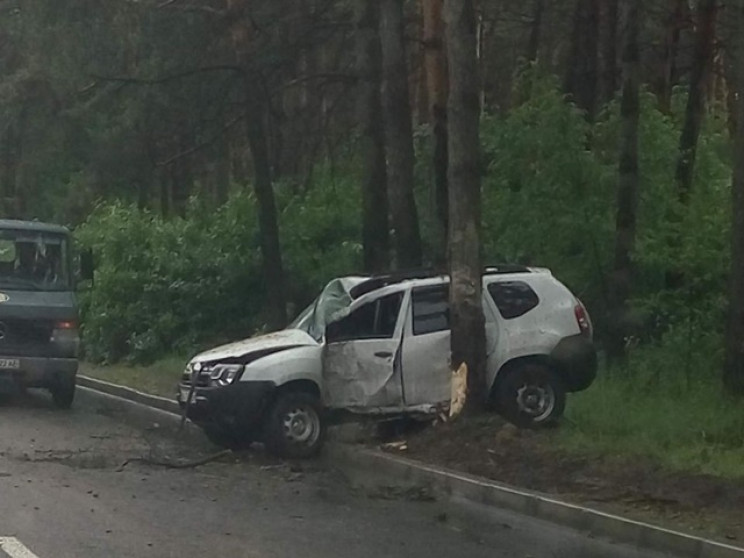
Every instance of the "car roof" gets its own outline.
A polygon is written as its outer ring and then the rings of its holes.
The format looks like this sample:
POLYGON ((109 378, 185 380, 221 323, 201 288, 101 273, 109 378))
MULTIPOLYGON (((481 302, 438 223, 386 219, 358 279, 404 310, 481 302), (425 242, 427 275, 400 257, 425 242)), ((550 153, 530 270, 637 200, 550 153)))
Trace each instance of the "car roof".
POLYGON ((23 231, 47 233, 64 234, 69 234, 69 230, 64 226, 36 221, 27 221, 7 219, 0 219, 0 230, 19 230, 23 231))
MULTIPOLYGON (((450 277, 446 271, 431 269, 422 269, 420 270, 404 271, 370 276, 365 280, 358 283, 350 290, 350 294, 355 300, 369 293, 394 285, 415 283, 416 286, 427 286, 447 283, 450 277)), ((483 277, 496 276, 527 276, 540 273, 550 273, 547 269, 530 267, 512 264, 501 264, 484 267, 483 277)))

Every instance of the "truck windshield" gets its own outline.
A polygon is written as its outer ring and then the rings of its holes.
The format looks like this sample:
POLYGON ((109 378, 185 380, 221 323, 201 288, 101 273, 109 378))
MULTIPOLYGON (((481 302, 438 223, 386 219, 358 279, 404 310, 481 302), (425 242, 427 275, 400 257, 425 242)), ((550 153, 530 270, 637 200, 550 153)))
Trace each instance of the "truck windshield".
POLYGON ((54 291, 70 289, 70 270, 68 254, 68 241, 66 235, 62 234, 20 230, 0 230, 0 288, 8 290, 25 290, 54 291))

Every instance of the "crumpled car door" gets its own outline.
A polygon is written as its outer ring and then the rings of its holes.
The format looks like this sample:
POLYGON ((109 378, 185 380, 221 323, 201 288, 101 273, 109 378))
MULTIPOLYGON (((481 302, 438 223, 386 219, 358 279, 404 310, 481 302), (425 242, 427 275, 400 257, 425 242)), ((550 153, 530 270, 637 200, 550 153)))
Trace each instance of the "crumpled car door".
POLYGON ((400 348, 403 331, 403 313, 405 292, 399 291, 368 302, 352 309, 348 315, 328 325, 326 332, 326 341, 323 353, 323 399, 328 408, 341 408, 363 412, 373 411, 380 408, 401 407, 403 403, 400 358, 400 348))

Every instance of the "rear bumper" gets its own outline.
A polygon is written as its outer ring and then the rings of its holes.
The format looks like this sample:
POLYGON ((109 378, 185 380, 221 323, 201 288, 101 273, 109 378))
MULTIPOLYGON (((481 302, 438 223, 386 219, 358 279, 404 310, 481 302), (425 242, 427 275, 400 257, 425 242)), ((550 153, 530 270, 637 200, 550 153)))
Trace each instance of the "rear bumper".
POLYGON ((585 390, 592 384, 597 375, 598 361, 596 349, 591 339, 580 334, 562 339, 551 353, 551 359, 558 367, 564 380, 567 391, 574 392, 585 390))
POLYGON ((0 361, 18 361, 20 367, 0 369, 0 379, 29 387, 47 387, 54 384, 61 377, 69 378, 76 375, 78 368, 78 360, 74 358, 17 357, 2 355, 0 361))
MULTIPOLYGON (((259 427, 272 400, 276 387, 273 382, 238 382, 234 384, 222 387, 201 387, 195 389, 191 402, 188 406, 187 417, 199 426, 208 423, 217 423, 221 425, 233 427, 247 433, 259 427)), ((181 408, 185 408, 190 386, 181 383, 177 400, 181 408)))

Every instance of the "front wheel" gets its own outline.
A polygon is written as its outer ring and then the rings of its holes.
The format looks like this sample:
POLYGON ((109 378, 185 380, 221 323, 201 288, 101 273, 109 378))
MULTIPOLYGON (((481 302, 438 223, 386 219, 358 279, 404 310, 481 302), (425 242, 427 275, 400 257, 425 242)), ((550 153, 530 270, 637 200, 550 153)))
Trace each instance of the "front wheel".
POLYGON ((507 372, 503 378, 497 378, 496 395, 496 401, 499 411, 507 420, 520 427, 536 427, 554 425, 561 417, 565 409, 566 393, 562 383, 553 370, 543 364, 535 363, 525 363, 507 372))
POLYGON ((56 407, 60 409, 69 409, 72 405, 74 400, 76 388, 76 378, 73 376, 59 377, 50 388, 53 401, 56 407))
POLYGON ((289 458, 308 458, 318 454, 323 444, 325 433, 325 426, 321 418, 322 412, 322 406, 317 397, 308 393, 300 392, 288 392, 279 395, 268 415, 264 428, 264 441, 269 452, 280 457, 289 458))

